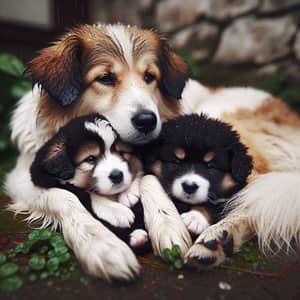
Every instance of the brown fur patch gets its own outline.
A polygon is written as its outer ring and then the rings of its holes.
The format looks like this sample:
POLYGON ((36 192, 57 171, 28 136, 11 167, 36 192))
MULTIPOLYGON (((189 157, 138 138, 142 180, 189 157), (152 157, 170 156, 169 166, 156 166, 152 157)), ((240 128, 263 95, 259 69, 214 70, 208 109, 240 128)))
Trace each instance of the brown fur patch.
POLYGON ((175 150, 175 154, 176 158, 179 158, 177 159, 181 160, 185 159, 186 155, 186 154, 183 148, 178 148, 175 150))
POLYGON ((151 168, 152 172, 159 178, 161 178, 162 172, 162 162, 158 160, 154 162, 151 168))
POLYGON ((64 137, 62 137, 56 141, 55 142, 54 144, 50 146, 49 151, 47 153, 46 160, 51 160, 56 158, 62 154, 62 152, 66 151, 66 149, 65 142, 66 142, 64 137))
POLYGON ((227 173, 227 175, 226 173, 222 180, 221 187, 223 191, 226 191, 234 187, 236 184, 235 180, 232 178, 231 174, 227 173))
POLYGON ((203 159, 204 162, 209 162, 214 158, 216 154, 212 151, 207 152, 204 156, 203 159))
POLYGON ((88 156, 96 156, 94 157, 99 158, 101 154, 101 150, 98 144, 96 143, 90 143, 83 145, 76 154, 74 158, 74 160, 75 164, 79 164, 85 160, 88 156))
POLYGON ((212 217, 208 211, 205 207, 195 206, 192 209, 192 210, 200 212, 205 218, 210 225, 214 222, 213 221, 212 217))

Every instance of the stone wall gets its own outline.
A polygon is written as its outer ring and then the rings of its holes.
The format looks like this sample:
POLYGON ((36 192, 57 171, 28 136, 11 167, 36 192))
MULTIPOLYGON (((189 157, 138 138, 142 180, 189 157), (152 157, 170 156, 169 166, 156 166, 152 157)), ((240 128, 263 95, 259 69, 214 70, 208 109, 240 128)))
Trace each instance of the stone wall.
POLYGON ((179 51, 188 51, 199 64, 204 66, 208 65, 230 67, 248 66, 250 71, 254 69, 262 74, 278 70, 282 70, 300 81, 300 0, 125 0, 92 0, 91 5, 92 21, 109 22, 114 22, 118 21, 150 28, 157 28, 168 36, 173 47, 179 51))

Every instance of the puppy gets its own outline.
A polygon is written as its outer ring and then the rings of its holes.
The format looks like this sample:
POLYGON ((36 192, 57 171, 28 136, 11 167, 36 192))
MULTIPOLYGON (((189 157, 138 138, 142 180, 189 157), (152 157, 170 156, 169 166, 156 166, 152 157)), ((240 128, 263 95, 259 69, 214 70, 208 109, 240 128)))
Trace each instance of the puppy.
POLYGON ((135 204, 132 211, 125 206, 121 211, 111 207, 111 212, 97 212, 97 202, 103 200, 96 197, 91 198, 90 191, 106 197, 113 201, 117 201, 122 192, 128 189, 141 171, 141 162, 132 152, 130 146, 125 144, 120 141, 117 134, 105 117, 98 114, 91 115, 75 118, 59 130, 37 153, 30 170, 33 183, 41 188, 61 188, 69 191, 76 195, 84 206, 92 215, 103 223, 120 238, 126 242, 139 253, 144 250, 144 245, 148 240, 148 236, 143 226, 142 217, 142 207, 140 203, 135 204), (111 220, 111 215, 115 215, 116 221, 111 220), (135 220, 134 212, 139 216, 135 220))
POLYGON ((248 154, 247 149, 241 142, 238 133, 232 130, 231 126, 215 119, 209 118, 205 114, 199 115, 193 114, 179 117, 163 124, 161 133, 157 141, 145 147, 145 169, 157 176, 166 192, 172 199, 190 233, 196 236, 202 233, 207 227, 220 219, 226 200, 244 187, 247 183, 247 179, 252 170, 252 157, 248 154))

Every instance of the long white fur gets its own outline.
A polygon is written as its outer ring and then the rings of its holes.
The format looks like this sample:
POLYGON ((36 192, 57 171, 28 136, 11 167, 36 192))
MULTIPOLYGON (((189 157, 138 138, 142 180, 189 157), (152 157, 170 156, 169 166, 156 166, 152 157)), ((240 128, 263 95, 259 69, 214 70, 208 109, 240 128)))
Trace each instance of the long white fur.
POLYGON ((233 199, 230 206, 235 209, 231 214, 240 215, 242 211, 247 212, 247 217, 249 217, 255 228, 261 248, 266 253, 271 251, 283 249, 289 250, 291 242, 294 238, 299 247, 300 241, 300 172, 294 171, 289 172, 274 172, 257 176, 256 179, 237 195, 233 199))

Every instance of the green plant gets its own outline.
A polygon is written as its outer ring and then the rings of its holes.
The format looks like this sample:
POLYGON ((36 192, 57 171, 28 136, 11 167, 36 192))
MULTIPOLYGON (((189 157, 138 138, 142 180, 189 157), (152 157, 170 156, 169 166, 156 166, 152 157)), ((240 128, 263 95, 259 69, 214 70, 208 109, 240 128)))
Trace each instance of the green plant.
POLYGON ((50 277, 56 277, 62 279, 68 279, 74 274, 78 267, 78 264, 74 256, 70 251, 65 242, 61 233, 53 232, 47 229, 40 229, 38 230, 33 230, 28 236, 26 241, 17 245, 15 248, 11 249, 6 253, 0 253, 0 292, 11 292, 21 287, 25 281, 32 282, 39 280, 44 280, 50 277))
POLYGON ((177 245, 173 245, 172 249, 166 248, 163 250, 163 256, 164 258, 171 268, 172 269, 182 269, 184 265, 184 263, 181 257, 181 251, 179 246, 177 245))
MULTIPOLYGON (((11 112, 16 101, 31 89, 31 81, 25 73, 25 67, 21 60, 11 54, 5 53, 0 53, 0 83, 1 87, 0 92, 0 163, 0 182, 2 182, 5 175, 9 169, 13 166, 16 153, 10 141, 9 120, 11 116, 11 112)), ((0 184, 0 196, 3 194, 0 184)))

